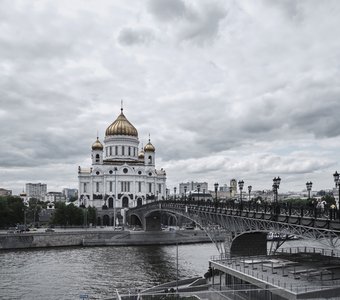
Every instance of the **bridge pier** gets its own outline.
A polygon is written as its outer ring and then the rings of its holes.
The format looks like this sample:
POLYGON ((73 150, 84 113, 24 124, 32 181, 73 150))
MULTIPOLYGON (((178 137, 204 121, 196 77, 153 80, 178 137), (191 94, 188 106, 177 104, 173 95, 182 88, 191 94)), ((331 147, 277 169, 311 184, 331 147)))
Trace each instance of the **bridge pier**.
POLYGON ((147 231, 161 231, 161 215, 159 211, 154 211, 156 212, 153 212, 146 217, 145 218, 145 226, 144 230, 147 231))

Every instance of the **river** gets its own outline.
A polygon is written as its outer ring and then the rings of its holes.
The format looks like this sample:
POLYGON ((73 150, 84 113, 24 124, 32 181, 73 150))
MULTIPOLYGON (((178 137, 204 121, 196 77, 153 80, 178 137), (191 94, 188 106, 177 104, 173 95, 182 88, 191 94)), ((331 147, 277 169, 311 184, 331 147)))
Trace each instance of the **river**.
MULTIPOLYGON (((92 247, 56 248, 29 250, 7 251, 0 252, 0 299, 8 300, 21 299, 47 299, 51 300, 70 299, 80 299, 79 295, 86 294, 91 299, 108 299, 113 297, 115 289, 124 294, 169 281, 176 280, 176 246, 132 246, 130 247, 92 247)), ((197 276, 203 276, 208 269, 208 261, 211 256, 219 254, 214 245, 209 244, 178 245, 178 265, 179 279, 197 276)))
MULTIPOLYGON (((121 294, 125 294, 166 282, 176 280, 176 246, 131 246, 127 247, 85 247, 37 249, 10 251, 0 251, 0 299, 4 300, 27 299, 47 299, 51 300, 70 299, 80 299, 80 295, 88 295, 89 299, 109 299, 113 297, 116 288, 121 294)), ((208 262, 211 256, 219 254, 213 244, 206 243, 202 244, 178 245, 178 265, 179 279, 201 276, 208 270, 208 262)), ((283 247, 299 247, 303 246, 328 248, 310 240, 287 241, 283 247)))

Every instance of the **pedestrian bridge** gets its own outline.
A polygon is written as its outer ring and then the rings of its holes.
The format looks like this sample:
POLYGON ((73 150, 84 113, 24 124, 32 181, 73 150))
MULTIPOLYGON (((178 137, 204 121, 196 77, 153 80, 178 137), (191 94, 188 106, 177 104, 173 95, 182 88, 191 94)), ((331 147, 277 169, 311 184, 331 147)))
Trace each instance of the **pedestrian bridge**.
POLYGON ((297 207, 262 204, 248 203, 239 204, 231 203, 212 203, 193 201, 158 201, 131 209, 127 213, 127 218, 130 225, 140 224, 146 231, 155 230, 161 230, 161 222, 162 214, 166 214, 176 218, 180 217, 184 217, 194 222, 205 231, 214 243, 221 254, 234 255, 263 255, 267 253, 267 233, 271 232, 279 234, 281 236, 294 236, 318 241, 335 249, 340 246, 340 228, 339 215, 337 210, 329 210, 319 211, 314 208, 308 207, 297 207))

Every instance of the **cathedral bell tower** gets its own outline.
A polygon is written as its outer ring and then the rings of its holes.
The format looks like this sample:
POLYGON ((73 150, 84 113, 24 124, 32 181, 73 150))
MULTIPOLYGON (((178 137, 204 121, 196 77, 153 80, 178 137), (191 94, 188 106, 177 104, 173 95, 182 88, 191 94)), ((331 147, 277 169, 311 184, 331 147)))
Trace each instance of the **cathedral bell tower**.
POLYGON ((155 148, 151 143, 149 137, 149 142, 145 145, 144 150, 144 155, 145 165, 148 166, 155 166, 155 148))
POLYGON ((103 146, 99 140, 98 136, 97 139, 93 144, 92 147, 92 154, 91 152, 92 160, 92 165, 98 165, 103 164, 103 146))

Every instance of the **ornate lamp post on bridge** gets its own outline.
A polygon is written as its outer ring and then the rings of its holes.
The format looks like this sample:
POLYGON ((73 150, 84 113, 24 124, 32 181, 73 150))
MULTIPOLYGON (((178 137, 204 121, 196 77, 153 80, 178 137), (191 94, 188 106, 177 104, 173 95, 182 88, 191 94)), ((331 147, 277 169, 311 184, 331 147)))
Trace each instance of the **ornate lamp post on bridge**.
POLYGON ((177 188, 175 186, 174 188, 174 199, 176 202, 176 192, 177 188))
POLYGON ((250 185, 249 184, 248 188, 249 202, 251 199, 251 194, 252 186, 250 185))
POLYGON ((215 192, 215 206, 217 209, 217 203, 218 205, 217 198, 217 193, 219 184, 217 183, 214 184, 215 192))
POLYGON ((276 179, 276 176, 273 180, 273 184, 272 188, 273 187, 274 197, 274 201, 277 205, 278 201, 278 190, 280 185, 281 179, 282 178, 278 177, 276 179))
POLYGON ((198 197, 197 195, 198 198, 198 202, 199 200, 200 186, 200 184, 197 185, 198 197))
POLYGON ((310 199, 310 195, 312 188, 312 182, 308 182, 307 181, 306 186, 308 193, 308 201, 310 199))
POLYGON ((244 181, 242 180, 238 182, 240 193, 240 201, 241 211, 243 207, 242 196, 242 192, 244 184, 244 181))
POLYGON ((185 202, 187 201, 186 191, 187 193, 187 186, 184 186, 185 202))
POLYGON ((339 175, 337 171, 333 174, 335 185, 335 187, 338 187, 338 197, 337 208, 339 208, 340 198, 340 184, 339 175))

